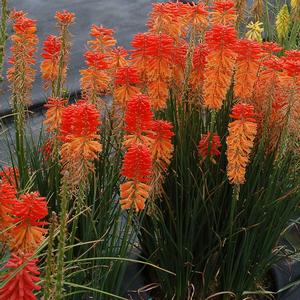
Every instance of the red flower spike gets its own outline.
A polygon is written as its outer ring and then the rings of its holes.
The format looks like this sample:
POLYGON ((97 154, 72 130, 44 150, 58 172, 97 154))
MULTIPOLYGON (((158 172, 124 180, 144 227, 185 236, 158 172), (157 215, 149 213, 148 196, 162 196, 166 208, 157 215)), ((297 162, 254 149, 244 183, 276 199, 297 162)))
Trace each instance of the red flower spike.
POLYGON ((198 149, 199 147, 199 154, 203 160, 206 159, 207 156, 211 157, 211 159, 215 156, 220 156, 221 153, 219 149, 222 145, 221 144, 220 137, 218 134, 209 132, 207 133, 202 135, 200 139, 198 149))
POLYGON ((74 22, 75 18, 75 14, 70 12, 66 10, 62 10, 64 11, 60 11, 56 12, 55 17, 56 20, 60 25, 67 26, 74 22))
POLYGON ((22 17, 18 18, 13 26, 13 28, 16 33, 21 35, 26 34, 30 35, 36 33, 37 30, 36 25, 36 20, 33 20, 25 17, 22 17))
POLYGON ((13 21, 14 22, 15 22, 20 18, 24 18, 26 15, 26 13, 22 11, 18 11, 14 8, 10 13, 9 16, 13 21))
POLYGON ((40 273, 37 266, 38 260, 34 259, 29 260, 31 254, 22 255, 18 256, 18 255, 12 253, 10 258, 4 268, 9 269, 8 273, 6 273, 2 278, 2 282, 8 278, 20 267, 21 268, 8 282, 4 287, 0 289, 0 300, 33 300, 37 299, 33 292, 35 290, 39 291, 42 287, 36 283, 40 281, 39 275, 40 273), (21 266, 24 264, 23 268, 21 266))
POLYGON ((153 117, 153 113, 151 112, 149 98, 145 95, 140 94, 135 96, 129 100, 127 108, 124 119, 125 121, 125 129, 128 133, 135 134, 140 134, 144 131, 150 130, 152 123, 153 117))
POLYGON ((250 122, 256 122, 255 116, 256 118, 257 114, 255 113, 254 112, 254 108, 252 105, 243 103, 241 104, 237 104, 233 107, 232 112, 230 115, 231 118, 238 120, 250 122))
POLYGON ((44 42, 43 47, 43 51, 45 51, 41 53, 41 56, 46 59, 58 59, 61 47, 61 42, 59 37, 53 35, 49 35, 44 42))
MULTIPOLYGON (((0 232, 6 229, 10 226, 11 226, 13 222, 12 213, 15 205, 17 201, 16 196, 17 193, 15 188, 11 185, 7 183, 0 183, 0 232)), ((7 233, 3 233, 3 234, 0 233, 0 241, 5 241, 5 238, 7 238, 7 233)))
POLYGON ((62 115, 61 130, 61 134, 60 138, 63 142, 67 142, 73 139, 78 137, 95 138, 97 134, 100 123, 100 118, 99 113, 94 105, 90 103, 80 99, 77 103, 69 106, 64 109, 62 115))
POLYGON ((265 42, 261 44, 262 49, 267 55, 271 56, 283 50, 283 48, 276 43, 274 42, 265 42))
POLYGON ((84 56, 86 60, 85 62, 88 66, 96 68, 98 70, 104 70, 109 68, 108 63, 108 62, 104 60, 107 59, 107 56, 98 52, 89 51, 85 52, 84 56))
POLYGON ((152 167, 151 154, 147 146, 140 144, 132 144, 124 156, 122 171, 121 170, 121 174, 129 179, 143 183, 150 182, 151 169, 152 167))
POLYGON ((47 230, 41 227, 48 224, 47 222, 41 220, 48 215, 47 203, 45 197, 41 197, 37 191, 33 193, 27 193, 20 196, 19 201, 14 204, 14 209, 13 213, 14 217, 13 223, 15 223, 15 227, 12 228, 10 232, 11 239, 10 241, 10 245, 13 250, 19 250, 25 253, 34 252, 39 247, 43 240, 47 230))
POLYGON ((117 68, 115 76, 115 84, 120 85, 127 84, 125 85, 132 84, 136 84, 140 83, 140 81, 137 69, 129 66, 130 67, 121 67, 117 68))

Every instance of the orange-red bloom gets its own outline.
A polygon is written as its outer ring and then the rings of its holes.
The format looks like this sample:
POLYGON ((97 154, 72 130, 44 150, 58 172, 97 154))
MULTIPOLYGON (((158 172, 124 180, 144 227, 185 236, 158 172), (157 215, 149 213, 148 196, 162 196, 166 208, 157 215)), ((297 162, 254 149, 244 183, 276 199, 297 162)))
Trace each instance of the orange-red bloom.
POLYGON ((254 141, 257 131, 257 125, 255 121, 255 115, 253 106, 248 104, 238 104, 233 107, 231 117, 236 120, 229 124, 229 134, 226 141, 227 143, 227 160, 228 158, 227 174, 230 182, 234 184, 242 184, 245 182, 245 178, 246 168, 249 162, 251 149, 253 148, 254 141))
POLYGON ((12 55, 9 59, 9 63, 13 65, 12 67, 8 69, 7 74, 8 80, 10 81, 13 93, 18 100, 14 100, 21 102, 17 105, 26 105, 30 102, 29 98, 29 92, 34 81, 35 71, 32 66, 35 62, 33 55, 36 50, 36 46, 38 42, 38 39, 36 35, 37 28, 36 27, 36 21, 28 18, 21 14, 20 16, 13 20, 14 22, 13 27, 14 33, 11 37, 12 43, 12 47, 10 48, 12 55))
POLYGON ((236 68, 235 77, 234 92, 234 96, 244 100, 248 99, 252 96, 254 85, 257 79, 259 67, 260 66, 259 61, 261 52, 261 48, 260 43, 246 39, 242 39, 244 40, 239 40, 237 44, 236 51, 238 54, 236 68))
POLYGON ((45 114, 45 118, 44 123, 46 125, 47 131, 54 133, 59 131, 61 122, 62 114, 62 112, 68 102, 68 100, 61 98, 53 98, 49 97, 47 103, 43 106, 48 109, 47 110, 45 114))
POLYGON ((207 32, 206 37, 207 46, 209 52, 207 56, 205 70, 205 79, 203 88, 204 96, 204 105, 209 108, 214 109, 220 109, 223 101, 225 99, 227 91, 230 85, 233 73, 236 55, 234 51, 236 44, 236 32, 233 27, 222 25, 217 25, 207 32))
MULTIPOLYGON (((10 184, 1 182, 0 185, 0 232, 4 230, 11 226, 13 222, 12 214, 13 212, 14 206, 17 200, 16 197, 16 189, 11 185, 10 184)), ((3 233, 3 234, 0 233, 0 240, 1 242, 6 241, 7 243, 7 233, 3 233)))
POLYGON ((55 15, 55 18, 58 23, 63 26, 67 26, 74 22, 75 18, 75 14, 70 12, 66 10, 62 10, 64 11, 57 11, 55 15))
POLYGON ((151 169, 152 164, 150 151, 149 151, 148 147, 142 144, 132 144, 126 153, 124 157, 122 170, 121 174, 129 179, 130 179, 145 183, 150 181, 151 169))
POLYGON ((110 60, 110 65, 113 70, 114 70, 120 67, 124 67, 128 65, 127 59, 126 59, 128 56, 129 55, 127 50, 125 48, 121 47, 116 47, 116 48, 111 50, 109 54, 110 60))
POLYGON ((69 106, 64 109, 62 115, 61 128, 59 137, 63 144, 61 150, 61 160, 63 164, 63 172, 67 171, 71 183, 76 184, 85 179, 89 172, 93 172, 94 168, 93 161, 98 158, 98 153, 101 151, 102 147, 98 141, 99 137, 98 132, 98 127, 100 124, 100 115, 94 104, 92 104, 83 100, 81 100, 74 104, 69 106))
POLYGON ((152 157, 153 161, 159 164, 164 171, 170 163, 172 156, 173 150, 174 148, 172 144, 171 139, 174 134, 172 131, 173 127, 171 123, 163 120, 156 120, 152 122, 152 131, 149 136, 151 137, 153 141, 150 147, 152 157))
POLYGON ((234 2, 230 0, 226 1, 222 0, 220 1, 215 1, 212 8, 211 17, 211 23, 214 25, 220 25, 218 24, 234 26, 237 18, 237 16, 234 2))
POLYGON ((2 278, 2 282, 3 281, 10 277, 13 273, 17 271, 4 287, 0 289, 0 300, 33 300, 37 299, 33 292, 41 289, 41 286, 36 283, 40 281, 39 275, 40 273, 37 266, 38 260, 34 259, 29 260, 31 254, 21 255, 12 254, 8 261, 4 267, 4 268, 9 270, 2 278), (19 271, 16 270, 21 267, 19 271))
POLYGON ((133 67, 123 67, 117 68, 115 75, 115 81, 114 100, 119 104, 125 107, 129 99, 140 92, 140 90, 136 85, 141 82, 140 81, 137 69, 133 67))
POLYGON ((125 122, 125 130, 128 134, 124 138, 124 146, 128 147, 135 143, 142 143, 148 145, 150 141, 147 134, 151 129, 153 118, 153 113, 151 112, 149 99, 146 95, 138 94, 129 100, 125 114, 124 120, 125 122))
POLYGON ((4 183, 12 185, 15 189, 17 189, 19 176, 19 172, 18 168, 14 167, 12 167, 4 166, 0 174, 1 183, 4 183))
MULTIPOLYGON (((42 77, 46 82, 46 88, 47 86, 47 81, 51 81, 52 82, 56 80, 58 75, 58 63, 61 47, 61 39, 53 35, 49 35, 45 41, 44 42, 43 51, 41 55, 44 59, 41 64, 40 67, 42 75, 42 77)), ((64 72, 67 70, 63 70, 64 72)))
POLYGON ((137 212, 145 207, 145 202, 149 195, 150 187, 147 183, 151 181, 151 169, 152 167, 151 154, 147 146, 140 144, 132 144, 124 156, 123 165, 121 173, 128 181, 120 185, 121 195, 121 199, 120 201, 122 209, 127 209, 134 208, 137 212))
POLYGON ((11 238, 10 243, 11 248, 15 250, 20 250, 24 252, 24 253, 33 252, 39 247, 44 238, 44 236, 48 231, 42 227, 48 223, 40 221, 48 215, 47 203, 45 197, 41 197, 37 191, 33 193, 29 193, 23 194, 19 197, 19 201, 14 204, 14 209, 13 214, 14 218, 13 223, 15 223, 15 227, 12 228, 10 234, 11 238))
POLYGON ((213 163, 214 161, 215 163, 214 156, 218 156, 221 154, 220 150, 221 144, 220 137, 218 134, 209 132, 207 133, 202 135, 200 140, 199 143, 198 150, 199 148, 199 154, 204 161, 208 156, 209 156, 213 163))
POLYGON ((114 46, 116 43, 116 41, 113 36, 114 32, 114 30, 112 29, 106 28, 102 26, 98 26, 94 24, 94 25, 91 26, 90 36, 94 38, 94 40, 88 41, 88 44, 90 48, 94 51, 98 52, 105 53, 110 50, 110 48, 114 46))

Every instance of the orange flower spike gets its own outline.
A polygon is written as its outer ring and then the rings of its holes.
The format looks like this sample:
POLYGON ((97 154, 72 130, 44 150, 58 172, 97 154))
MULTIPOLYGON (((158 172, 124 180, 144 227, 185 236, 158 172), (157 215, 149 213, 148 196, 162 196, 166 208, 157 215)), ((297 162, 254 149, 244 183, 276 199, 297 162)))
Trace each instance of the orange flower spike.
POLYGON ((182 32, 182 28, 184 25, 184 21, 183 23, 181 18, 183 9, 186 5, 182 3, 174 3, 168 2, 166 3, 152 3, 152 11, 150 14, 150 19, 147 24, 151 32, 159 34, 160 33, 164 33, 169 35, 175 39, 179 38, 182 32))
POLYGON ((15 22, 20 18, 26 17, 26 13, 22 11, 18 11, 14 8, 10 13, 9 16, 12 21, 15 22))
POLYGON ((83 97, 87 100, 92 101, 90 102, 95 103, 97 98, 103 93, 105 93, 108 89, 109 82, 110 78, 106 72, 109 67, 109 63, 108 60, 107 55, 100 52, 91 51, 87 51, 85 54, 86 61, 85 61, 88 67, 87 69, 80 70, 81 77, 80 81, 83 97))
POLYGON ((62 10, 64 11, 57 11, 55 15, 55 18, 59 25, 60 24, 62 26, 68 26, 73 23, 74 23, 75 19, 75 14, 70 12, 66 10, 62 10))
POLYGON ((50 34, 44 42, 43 51, 45 51, 41 53, 41 55, 44 59, 41 64, 40 67, 43 79, 46 83, 45 87, 47 88, 48 87, 48 83, 47 81, 53 82, 57 79, 58 73, 58 63, 61 47, 61 42, 59 38, 55 36, 51 35, 50 34))
POLYGON ((184 17, 183 17, 185 20, 185 22, 188 26, 189 24, 197 31, 203 31, 208 25, 208 16, 209 14, 207 8, 204 4, 199 2, 200 3, 189 3, 186 7, 186 13, 184 17))
MULTIPOLYGON (((15 187, 7 183, 1 181, 0 186, 0 232, 4 230, 11 226, 13 223, 12 213, 13 213, 14 206, 17 201, 16 195, 17 193, 15 187)), ((0 233, 0 241, 3 242, 7 242, 7 239, 8 235, 6 231, 2 234, 0 233)))
POLYGON ((147 135, 151 129, 153 118, 153 114, 151 111, 149 99, 146 95, 139 94, 130 99, 128 103, 124 118, 125 126, 125 130, 128 134, 124 136, 124 143, 125 147, 129 147, 135 143, 140 143, 148 145, 153 141, 147 135))
POLYGON ((211 17, 211 23, 213 26, 216 25, 224 25, 235 26, 236 21, 237 19, 237 15, 234 1, 230 0, 223 0, 219 1, 215 1, 212 8, 212 12, 210 13, 211 17))
POLYGON ((44 106, 47 110, 45 114, 45 118, 44 123, 46 126, 48 132, 59 132, 61 121, 63 109, 64 109, 68 102, 69 101, 61 98, 52 98, 50 97, 47 102, 44 106))
POLYGON ((126 182, 120 185, 120 194, 121 198, 120 202, 122 209, 127 209, 134 208, 136 212, 137 212, 145 208, 145 202, 149 195, 150 189, 150 185, 146 184, 151 180, 152 163, 151 158, 151 154, 147 146, 140 144, 133 144, 128 150, 124 156, 123 165, 121 172, 122 175, 126 177, 129 181, 126 182))
POLYGON ((233 73, 235 63, 236 55, 234 51, 236 44, 236 30, 232 27, 221 25, 215 25, 211 30, 206 33, 206 41, 208 49, 208 54, 206 58, 206 64, 204 72, 205 74, 205 79, 203 87, 204 95, 204 105, 211 109, 220 109, 223 101, 225 99, 227 91, 230 85, 233 73))
POLYGON ((257 79, 260 64, 259 60, 261 55, 261 48, 260 43, 246 39, 242 39, 244 40, 239 40, 236 47, 236 51, 238 55, 237 59, 235 76, 234 83, 234 93, 235 97, 245 100, 251 98, 253 91, 254 85, 257 79))
POLYGON ((153 162, 156 162, 160 164, 164 171, 170 163, 172 156, 173 150, 174 148, 172 144, 171 139, 174 134, 172 131, 173 125, 167 121, 159 120, 155 120, 152 124, 152 132, 150 136, 153 140, 153 141, 150 147, 153 162))
POLYGON ((209 156, 212 162, 215 163, 214 156, 220 156, 221 153, 219 149, 222 145, 221 144, 220 137, 218 134, 209 132, 207 133, 202 135, 198 145, 199 153, 200 157, 204 160, 209 156))
POLYGON ((251 149, 253 148, 254 141, 257 131, 257 127, 254 110, 253 106, 248 104, 236 104, 233 108, 231 116, 236 121, 229 123, 229 134, 226 140, 227 146, 227 156, 228 162, 227 169, 227 173, 230 183, 235 184, 243 184, 245 181, 246 167, 249 162, 251 149))
POLYGON ((3 184, 5 183, 11 185, 16 189, 17 189, 19 177, 19 172, 18 168, 14 167, 12 167, 4 166, 0 174, 1 183, 3 184))
POLYGON ((36 50, 36 46, 38 42, 38 39, 36 35, 37 28, 36 27, 36 21, 25 17, 21 15, 14 20, 13 29, 14 33, 11 37, 12 43, 12 47, 10 48, 12 55, 9 59, 8 62, 14 66, 8 69, 7 74, 8 81, 12 82, 12 93, 20 95, 22 92, 22 100, 25 104, 29 104, 29 91, 31 87, 34 80, 35 70, 31 67, 35 62, 33 55, 36 50), (22 72, 22 77, 27 79, 20 83, 20 75, 22 72))
POLYGON ((104 53, 109 52, 112 47, 116 45, 116 41, 113 36, 114 32, 114 30, 93 24, 91 27, 90 36, 95 39, 87 42, 90 48, 94 51, 104 53))
POLYGON ((33 193, 27 193, 20 196, 19 201, 14 204, 14 211, 13 211, 15 227, 12 228, 10 233, 11 237, 10 245, 13 250, 20 250, 26 253, 35 251, 39 247, 42 242, 47 231, 43 226, 49 223, 42 221, 40 221, 48 215, 47 203, 45 197, 41 197, 37 191, 33 193))
POLYGON ((128 52, 125 48, 121 47, 116 47, 114 50, 113 48, 109 54, 110 60, 110 65, 113 70, 115 70, 120 67, 124 67, 128 65, 127 57, 129 56, 128 52))
POLYGON ((39 276, 40 272, 37 266, 38 260, 36 259, 30 259, 31 254, 19 255, 12 253, 9 259, 4 268, 9 270, 1 279, 1 281, 4 281, 10 277, 15 272, 17 272, 13 276, 0 290, 0 300, 35 300, 38 298, 34 295, 34 291, 39 291, 41 288, 41 286, 37 284, 40 280, 39 276), (19 271, 18 268, 22 268, 19 271))
POLYGON ((136 85, 140 83, 140 79, 139 78, 137 69, 133 67, 121 67, 116 70, 115 79, 114 100, 120 105, 124 107, 126 107, 128 100, 140 92, 140 90, 136 85))

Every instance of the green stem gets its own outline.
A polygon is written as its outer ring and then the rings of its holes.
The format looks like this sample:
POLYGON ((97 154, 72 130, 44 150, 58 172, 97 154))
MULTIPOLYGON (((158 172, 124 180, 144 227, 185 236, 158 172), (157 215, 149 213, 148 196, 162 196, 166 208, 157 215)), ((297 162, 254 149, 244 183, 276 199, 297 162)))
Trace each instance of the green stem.
POLYGON ((55 290, 55 300, 59 300, 62 299, 63 286, 64 274, 64 259, 65 249, 66 233, 67 227, 66 229, 67 221, 67 212, 68 202, 67 185, 64 179, 62 185, 61 201, 60 222, 60 228, 59 243, 58 247, 57 268, 57 272, 55 290))
POLYGON ((2 0, 1 14, 1 18, 0 37, 0 80, 3 80, 2 74, 3 70, 4 54, 5 46, 7 38, 7 19, 8 15, 7 4, 7 0, 2 0))
POLYGON ((46 265, 44 291, 44 299, 46 300, 50 299, 51 289, 51 274, 52 276, 54 270, 53 269, 54 262, 53 261, 53 252, 54 232, 57 221, 57 217, 55 213, 56 212, 52 212, 51 223, 49 230, 48 243, 48 248, 47 252, 46 265))
MULTIPOLYGON (((84 187, 84 184, 80 183, 79 186, 79 190, 78 195, 76 200, 76 204, 75 217, 73 222, 70 236, 70 240, 69 244, 72 245, 74 244, 75 237, 78 225, 79 214, 82 208, 84 202, 86 190, 84 187)), ((68 257, 69 260, 72 260, 73 255, 73 251, 70 251, 68 257)))

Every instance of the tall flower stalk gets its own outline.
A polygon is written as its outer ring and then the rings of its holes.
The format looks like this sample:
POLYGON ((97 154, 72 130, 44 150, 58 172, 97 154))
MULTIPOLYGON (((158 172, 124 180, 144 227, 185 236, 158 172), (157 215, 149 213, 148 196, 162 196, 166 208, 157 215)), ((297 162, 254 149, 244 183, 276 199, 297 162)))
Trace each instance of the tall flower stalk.
POLYGON ((2 77, 4 58, 4 51, 7 38, 7 21, 8 17, 7 0, 2 0, 1 3, 1 16, 0 35, 0 80, 4 79, 2 77))
POLYGON ((35 62, 34 55, 38 41, 36 34, 36 21, 27 18, 23 12, 19 12, 13 11, 11 14, 11 18, 13 22, 13 29, 14 33, 11 37, 12 44, 11 51, 11 56, 8 62, 13 66, 7 71, 8 80, 10 83, 12 94, 12 106, 14 114, 16 130, 16 148, 20 177, 20 184, 21 188, 24 188, 28 178, 27 164, 25 158, 25 122, 27 106, 30 104, 30 92, 36 71, 32 67, 35 62))

